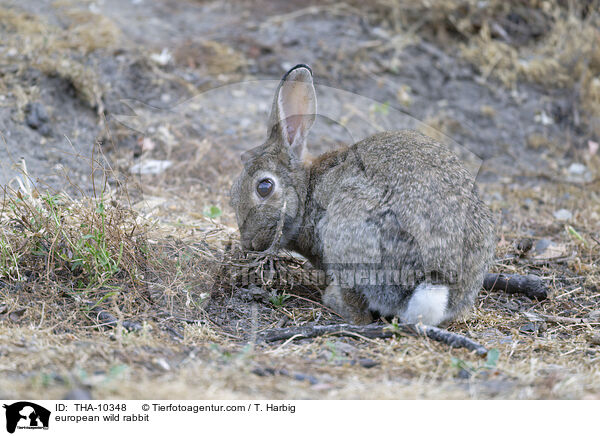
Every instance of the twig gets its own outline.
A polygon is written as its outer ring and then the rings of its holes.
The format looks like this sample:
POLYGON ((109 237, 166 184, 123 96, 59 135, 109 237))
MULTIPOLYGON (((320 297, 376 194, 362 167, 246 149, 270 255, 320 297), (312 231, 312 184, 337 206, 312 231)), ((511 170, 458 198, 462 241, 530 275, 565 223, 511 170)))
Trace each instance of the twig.
POLYGON ((484 279, 483 288, 487 290, 502 290, 510 294, 523 294, 532 299, 543 300, 547 298, 548 294, 548 289, 540 277, 533 275, 503 274, 487 273, 484 279))
MULTIPOLYGON (((176 320, 184 322, 188 324, 199 325, 207 325, 207 321, 202 319, 192 319, 172 314, 169 314, 165 312, 162 312, 158 315, 162 316, 166 316, 171 317, 176 320)), ((241 340, 241 338, 235 335, 226 332, 221 329, 220 328, 219 333, 220 334, 236 340, 241 340)), ((214 327, 218 328, 218 326, 213 323, 211 323, 214 327)), ((161 321, 165 321, 167 319, 160 318, 161 321)), ((156 319, 160 319, 157 316, 156 319)))
MULTIPOLYGON (((102 326, 107 326, 112 328, 116 327, 118 323, 118 319, 113 315, 109 312, 99 307, 95 307, 90 309, 90 313, 96 314, 96 318, 102 326)), ((128 321, 126 320, 122 322, 122 326, 129 331, 137 331, 142 329, 142 325, 138 323, 133 321, 128 321)))
POLYGON ((491 30, 498 34, 506 43, 511 44, 512 40, 506 31, 498 22, 492 20, 491 25, 491 30))
POLYGON ((554 258, 540 259, 529 259, 520 263, 524 264, 536 266, 551 266, 554 264, 564 264, 570 261, 575 259, 576 255, 569 255, 571 256, 566 256, 554 258))
POLYGON ((578 318, 559 316, 543 314, 531 312, 524 312, 524 315, 531 321, 543 321, 560 324, 587 324, 591 325, 596 324, 600 324, 591 318, 578 318))
POLYGON ((165 326, 162 328, 176 338, 182 340, 184 339, 184 336, 175 329, 169 326, 165 326))
POLYGON ((454 348, 465 348, 478 354, 483 356, 487 354, 487 349, 473 340, 459 334, 450 332, 440 328, 425 325, 403 324, 399 324, 392 327, 380 324, 372 324, 361 326, 346 324, 337 324, 321 326, 317 325, 313 326, 308 326, 270 329, 265 331, 258 338, 267 343, 282 340, 288 340, 291 338, 313 338, 326 335, 332 335, 353 336, 357 334, 371 339, 378 338, 389 338, 400 332, 413 336, 426 336, 431 339, 436 341, 441 342, 454 348))
POLYGON ((37 329, 40 329, 42 325, 44 320, 45 310, 45 302, 43 302, 42 305, 40 321, 38 325, 37 329))
POLYGON ((308 381, 312 385, 319 383, 318 379, 314 376, 302 373, 291 373, 285 369, 278 369, 267 367, 262 368, 258 367, 252 370, 251 372, 256 375, 261 377, 270 376, 281 376, 290 377, 295 379, 299 381, 308 381))

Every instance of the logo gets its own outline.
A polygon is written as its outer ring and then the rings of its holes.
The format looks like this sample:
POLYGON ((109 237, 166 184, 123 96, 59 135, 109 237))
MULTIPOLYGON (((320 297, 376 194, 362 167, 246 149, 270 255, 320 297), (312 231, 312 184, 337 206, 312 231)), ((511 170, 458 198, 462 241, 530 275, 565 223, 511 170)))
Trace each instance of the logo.
POLYGON ((45 408, 31 402, 22 401, 7 405, 2 405, 6 410, 6 428, 9 433, 14 433, 16 429, 48 429, 50 416, 51 412, 45 408))

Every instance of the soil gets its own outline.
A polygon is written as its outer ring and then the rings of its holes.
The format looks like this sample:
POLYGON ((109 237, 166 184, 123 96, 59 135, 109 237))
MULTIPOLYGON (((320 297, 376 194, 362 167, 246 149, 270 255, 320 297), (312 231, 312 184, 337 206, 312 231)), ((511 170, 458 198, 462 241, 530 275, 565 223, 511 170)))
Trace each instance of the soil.
MULTIPOLYGON (((131 100, 150 106, 159 113, 173 110, 186 116, 185 125, 207 130, 194 132, 197 140, 219 134, 242 149, 256 144, 262 134, 246 139, 248 132, 233 132, 241 123, 245 130, 257 124, 264 125, 273 87, 286 69, 296 63, 309 63, 315 71, 317 84, 357 94, 354 98, 337 94, 320 98, 327 106, 339 107, 357 101, 359 111, 366 115, 370 109, 364 104, 388 104, 394 116, 384 127, 415 127, 421 121, 447 135, 496 169, 495 174, 527 174, 534 177, 545 170, 544 156, 526 145, 528 136, 539 134, 556 142, 566 141, 565 132, 575 133, 567 140, 580 147, 585 138, 577 136, 568 113, 572 98, 568 91, 547 89, 525 82, 508 91, 493 81, 482 79, 473 67, 428 42, 406 40, 406 48, 395 54, 393 73, 385 64, 394 49, 385 47, 392 35, 380 28, 366 26, 363 18, 348 12, 337 14, 327 10, 309 9, 294 19, 265 21, 265 15, 291 13, 298 6, 291 2, 254 2, 250 5, 186 1, 124 2, 107 0, 82 6, 108 18, 119 27, 123 35, 118 48, 93 53, 83 62, 98 73, 98 81, 105 86, 102 98, 107 119, 128 112, 122 100, 131 100), (217 60, 201 43, 208 40, 233 49, 243 60, 235 71, 227 71, 229 59, 217 60), (175 59, 164 68, 169 76, 159 77, 145 55, 161 53, 165 48, 175 59), (222 97, 226 91, 214 92, 222 84, 246 90, 224 113, 222 97), (202 99, 205 92, 211 92, 212 107, 199 113, 185 106, 192 99, 202 99), (542 112, 552 119, 548 126, 535 121, 542 112), (402 105, 398 98, 400 89, 407 93, 410 104, 402 105), (246 82, 253 79, 266 80, 263 85, 246 82)), ((16 117, 9 93, 2 106, 2 131, 9 144, 36 144, 20 149, 6 145, 3 151, 4 183, 13 175, 7 167, 23 155, 31 173, 47 181, 64 180, 55 170, 58 163, 74 173, 74 180, 86 185, 90 167, 91 146, 105 134, 94 108, 86 107, 68 81, 29 69, 20 76, 23 86, 36 86, 40 91, 36 102, 51 113, 44 129, 29 125, 16 117)), ((6 6, 29 12, 60 27, 62 10, 47 2, 25 1, 7 1, 6 6)), ((324 128, 316 131, 311 146, 316 155, 324 149, 322 136, 334 136, 324 128)), ((373 132, 374 125, 352 137, 356 140, 373 132)), ((333 141, 349 141, 342 132, 333 141)), ((152 121, 156 124, 161 121, 155 113, 152 121)))

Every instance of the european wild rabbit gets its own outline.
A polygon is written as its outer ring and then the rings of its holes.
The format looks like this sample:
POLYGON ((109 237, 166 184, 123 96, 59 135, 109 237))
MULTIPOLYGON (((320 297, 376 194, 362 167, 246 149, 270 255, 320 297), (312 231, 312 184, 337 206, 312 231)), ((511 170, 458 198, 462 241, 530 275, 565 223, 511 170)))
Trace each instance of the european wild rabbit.
POLYGON ((359 324, 372 322, 372 311, 390 317, 399 317, 403 322, 436 325, 456 318, 472 306, 494 251, 495 232, 491 213, 478 196, 473 179, 456 155, 445 146, 415 131, 403 130, 376 134, 349 147, 327 153, 310 162, 305 159, 306 137, 316 117, 316 97, 310 67, 298 64, 285 74, 275 94, 266 143, 242 155, 244 169, 232 186, 231 203, 235 210, 243 249, 257 251, 284 248, 301 253, 316 267, 324 270, 331 281, 323 294, 323 302, 349 322, 359 324))

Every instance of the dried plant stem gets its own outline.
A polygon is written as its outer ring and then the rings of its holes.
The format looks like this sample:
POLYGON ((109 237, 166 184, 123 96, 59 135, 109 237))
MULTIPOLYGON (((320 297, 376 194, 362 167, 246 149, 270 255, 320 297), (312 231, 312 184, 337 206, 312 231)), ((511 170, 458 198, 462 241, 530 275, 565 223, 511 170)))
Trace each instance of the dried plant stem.
POLYGON ((313 338, 328 335, 354 336, 357 334, 371 339, 378 338, 388 338, 393 336, 398 333, 402 333, 414 336, 426 336, 431 339, 445 344, 455 348, 465 348, 470 351, 474 351, 479 355, 483 356, 487 354, 487 349, 478 343, 462 335, 439 328, 425 325, 405 324, 399 324, 392 326, 380 324, 372 324, 361 326, 347 324, 321 325, 270 329, 265 331, 259 336, 259 340, 267 343, 294 338, 313 338))
POLYGON ((540 300, 545 300, 548 295, 548 289, 540 277, 533 275, 503 274, 487 273, 484 279, 483 288, 487 290, 501 290, 510 294, 523 294, 530 298, 540 300))

